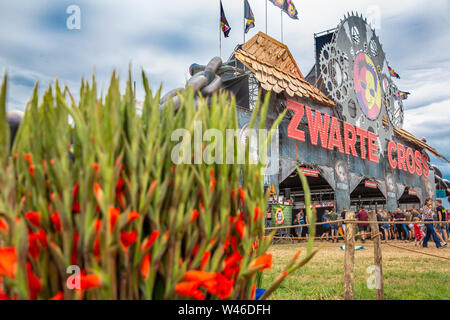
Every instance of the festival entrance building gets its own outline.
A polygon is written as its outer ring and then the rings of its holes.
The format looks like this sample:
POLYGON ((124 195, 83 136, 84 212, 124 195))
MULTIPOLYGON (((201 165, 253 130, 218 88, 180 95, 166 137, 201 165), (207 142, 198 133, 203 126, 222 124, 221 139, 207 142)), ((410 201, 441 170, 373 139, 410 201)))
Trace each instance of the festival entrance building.
POLYGON ((271 97, 267 125, 267 129, 285 108, 289 110, 278 130, 271 147, 271 154, 279 154, 279 171, 266 175, 265 186, 276 192, 275 198, 297 209, 304 207, 303 191, 296 169, 297 165, 307 177, 311 188, 312 199, 317 205, 318 214, 327 209, 335 208, 339 212, 345 207, 352 211, 361 206, 371 209, 379 208, 394 211, 400 206, 423 205, 425 198, 436 198, 436 181, 441 179, 436 173, 437 169, 430 165, 430 153, 447 162, 449 161, 426 142, 403 129, 404 116, 403 103, 406 97, 397 87, 393 79, 394 72, 389 66, 386 55, 375 32, 362 16, 348 15, 335 29, 315 35, 315 64, 307 76, 303 75, 287 47, 283 44, 261 32, 241 46, 237 47, 230 59, 240 68, 246 70, 245 74, 225 82, 225 86, 237 95, 238 117, 243 137, 247 135, 248 125, 257 94, 271 92, 271 97))

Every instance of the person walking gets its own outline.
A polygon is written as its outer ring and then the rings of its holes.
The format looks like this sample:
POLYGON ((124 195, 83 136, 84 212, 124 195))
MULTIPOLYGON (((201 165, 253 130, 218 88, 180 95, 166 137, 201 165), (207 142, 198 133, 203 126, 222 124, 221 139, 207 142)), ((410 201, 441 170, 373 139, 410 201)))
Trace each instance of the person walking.
POLYGON ((383 211, 385 212, 382 212, 382 221, 385 223, 381 225, 384 233, 384 242, 387 243, 390 238, 389 235, 391 226, 388 222, 391 220, 387 211, 383 211))
POLYGON ((338 223, 334 222, 338 220, 338 215, 335 209, 333 209, 329 216, 331 224, 330 222, 330 224, 332 241, 333 243, 335 242, 339 242, 338 235, 338 230, 339 226, 338 223))
POLYGON ((323 234, 322 232, 321 240, 326 237, 326 240, 329 241, 330 231, 330 225, 329 223, 330 219, 329 214, 329 210, 325 210, 324 214, 322 216, 322 222, 324 222, 326 223, 322 225, 323 234))
POLYGON ((447 246, 448 241, 447 224, 442 223, 447 221, 446 220, 446 211, 442 205, 442 200, 437 199, 439 200, 436 200, 436 210, 438 217, 437 217, 439 222, 436 229, 437 233, 442 235, 443 239, 442 239, 444 243, 443 246, 447 246))
POLYGON ((361 238, 363 243, 365 243, 366 235, 366 234, 368 230, 368 225, 367 221, 369 220, 367 211, 363 208, 361 208, 358 213, 357 216, 357 217, 360 222, 358 225, 359 231, 360 233, 361 231, 361 238))
MULTIPOLYGON (((426 233, 422 246, 423 248, 427 248, 430 237, 432 237, 435 244, 438 249, 443 248, 440 243, 433 226, 434 225, 430 223, 426 223, 428 224, 425 224, 426 228, 426 233)), ((432 222, 433 220, 433 201, 431 198, 427 198, 425 202, 425 204, 423 208, 423 221, 426 222, 432 222)))

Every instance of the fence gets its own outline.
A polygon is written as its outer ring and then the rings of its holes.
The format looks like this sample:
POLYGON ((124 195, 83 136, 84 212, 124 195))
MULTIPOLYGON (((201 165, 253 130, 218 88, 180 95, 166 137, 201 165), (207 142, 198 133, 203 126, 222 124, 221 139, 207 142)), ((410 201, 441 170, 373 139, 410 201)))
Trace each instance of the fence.
MULTIPOLYGON (((391 225, 396 224, 405 224, 409 222, 405 221, 401 222, 397 221, 377 221, 375 212, 371 211, 369 214, 369 221, 360 221, 355 219, 355 213, 347 211, 345 220, 338 220, 325 222, 315 223, 316 227, 318 225, 345 223, 346 227, 344 238, 345 242, 344 273, 344 300, 354 300, 354 275, 355 253, 355 237, 359 234, 355 234, 355 224, 366 223, 370 225, 371 232, 370 237, 374 242, 374 263, 376 270, 376 279, 377 283, 376 290, 376 296, 377 300, 384 300, 384 285, 382 263, 381 236, 378 225, 383 224, 383 225, 387 224, 391 225)), ((450 258, 422 252, 401 247, 389 244, 390 246, 405 250, 439 258, 450 260, 450 258)), ((276 230, 298 228, 311 226, 311 224, 305 224, 301 225, 265 228, 265 230, 276 230)), ((444 224, 450 224, 450 221, 421 221, 420 224, 435 224, 439 223, 444 224)), ((289 237, 284 237, 287 239, 305 239, 300 237, 295 238, 289 237)))

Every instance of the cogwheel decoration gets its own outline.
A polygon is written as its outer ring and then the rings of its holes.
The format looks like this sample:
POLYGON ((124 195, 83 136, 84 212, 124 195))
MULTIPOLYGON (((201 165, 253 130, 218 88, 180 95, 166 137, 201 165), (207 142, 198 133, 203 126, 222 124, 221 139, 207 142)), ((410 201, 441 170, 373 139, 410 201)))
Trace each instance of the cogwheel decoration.
POLYGON ((350 13, 341 21, 333 35, 333 39, 322 48, 319 59, 324 88, 337 105, 337 109, 343 120, 359 127, 377 134, 379 138, 379 147, 380 153, 384 152, 386 141, 392 138, 394 128, 403 128, 403 104, 399 96, 399 90, 391 79, 385 54, 376 33, 362 16, 350 13), (383 117, 387 120, 383 126, 383 117))

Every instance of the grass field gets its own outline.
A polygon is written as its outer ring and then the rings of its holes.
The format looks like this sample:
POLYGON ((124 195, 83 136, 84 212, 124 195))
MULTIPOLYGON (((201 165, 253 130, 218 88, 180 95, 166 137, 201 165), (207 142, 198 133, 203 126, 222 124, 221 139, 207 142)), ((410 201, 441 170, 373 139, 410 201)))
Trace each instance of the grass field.
MULTIPOLYGON (((450 261, 402 250, 382 244, 385 298, 391 300, 450 300, 450 261)), ((344 243, 342 241, 338 244, 316 242, 316 246, 324 245, 323 247, 310 263, 287 278, 278 290, 272 295, 270 299, 289 300, 338 300, 343 299, 344 291, 344 252, 338 248, 344 243)), ((371 275, 366 272, 367 268, 373 264, 373 245, 369 241, 364 244, 365 250, 355 252, 355 300, 371 300, 376 298, 376 291, 368 289, 367 278, 371 275)), ((277 244, 270 247, 269 251, 273 256, 273 268, 264 272, 263 283, 263 288, 273 281, 282 271, 283 266, 287 264, 290 259, 299 249, 303 250, 301 256, 305 256, 306 248, 305 242, 297 244, 277 244)), ((450 248, 440 249, 432 248, 433 243, 429 243, 429 249, 415 248, 413 244, 395 242, 394 245, 450 258, 450 248)), ((358 241, 356 245, 362 245, 358 241)))

